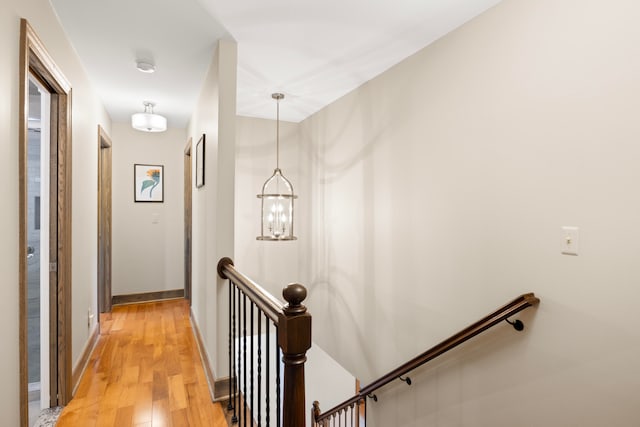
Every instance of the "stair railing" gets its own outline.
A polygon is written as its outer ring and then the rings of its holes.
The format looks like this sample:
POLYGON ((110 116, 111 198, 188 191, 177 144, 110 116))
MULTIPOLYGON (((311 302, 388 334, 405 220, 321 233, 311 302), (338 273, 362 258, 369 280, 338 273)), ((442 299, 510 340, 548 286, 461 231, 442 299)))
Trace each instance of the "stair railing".
POLYGON ((361 427, 366 426, 366 406, 367 398, 377 401, 376 391, 394 380, 400 380, 411 386, 411 379, 406 374, 454 348, 479 334, 503 321, 509 322, 517 331, 521 331, 525 328, 521 320, 510 321, 508 318, 527 308, 538 304, 539 300, 532 292, 520 296, 488 315, 447 339, 362 388, 357 394, 325 412, 321 412, 319 402, 314 401, 311 413, 311 426, 316 427, 334 427, 338 426, 361 427))
POLYGON ((220 277, 229 280, 229 399, 227 410, 232 413, 231 421, 241 426, 290 427, 300 427, 305 425, 306 412, 304 366, 306 359, 306 352, 311 346, 311 317, 302 303, 308 293, 301 284, 291 284, 283 289, 283 296, 287 303, 283 303, 236 269, 231 259, 226 257, 219 260, 217 270, 220 277), (270 339, 274 330, 276 338, 275 348, 271 348, 270 339), (275 405, 272 400, 271 388, 275 388, 275 405), (281 380, 280 360, 284 366, 284 374, 281 380), (263 373, 263 346, 265 360, 263 373), (283 385, 282 397, 280 387, 281 381, 283 385), (276 419, 270 418, 273 412, 276 419), (275 384, 270 383, 273 376, 275 384))

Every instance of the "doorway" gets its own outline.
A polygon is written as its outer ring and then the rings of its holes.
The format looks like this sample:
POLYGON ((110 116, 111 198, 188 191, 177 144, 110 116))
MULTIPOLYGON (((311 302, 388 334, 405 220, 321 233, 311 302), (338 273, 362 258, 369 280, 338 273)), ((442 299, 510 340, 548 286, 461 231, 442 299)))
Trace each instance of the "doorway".
POLYGON ((111 255, 112 241, 112 143, 109 137, 102 127, 98 124, 98 298, 99 322, 103 325, 102 314, 111 312, 112 304, 112 285, 111 280, 112 274, 112 259, 111 255))
POLYGON ((50 336, 49 307, 49 257, 50 250, 49 215, 49 133, 50 93, 30 74, 28 88, 29 95, 28 106, 27 171, 27 235, 27 335, 28 357, 27 363, 29 410, 29 424, 33 425, 41 410, 49 407, 50 396, 49 381, 49 340, 50 336))
POLYGON ((22 19, 21 26, 20 65, 19 200, 19 282, 20 328, 19 332, 20 376, 20 410, 22 427, 29 426, 30 415, 38 416, 40 409, 67 404, 71 397, 71 153, 70 133, 71 129, 70 86, 27 21, 22 19), (29 405, 30 389, 34 404, 29 405))
POLYGON ((191 137, 188 141, 184 151, 184 294, 190 306, 192 302, 192 158, 191 154, 192 150, 192 141, 191 137))

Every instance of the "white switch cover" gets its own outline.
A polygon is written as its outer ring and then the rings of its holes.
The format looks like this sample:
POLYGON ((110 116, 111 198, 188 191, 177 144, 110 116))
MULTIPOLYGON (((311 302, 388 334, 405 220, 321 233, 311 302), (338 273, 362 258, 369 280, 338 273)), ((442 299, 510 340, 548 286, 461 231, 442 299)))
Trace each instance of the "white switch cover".
POLYGON ((153 213, 152 216, 152 224, 158 224, 160 221, 160 214, 158 213, 153 213))
POLYGON ((572 255, 577 256, 579 248, 579 228, 571 226, 562 227, 561 253, 567 255, 572 255))

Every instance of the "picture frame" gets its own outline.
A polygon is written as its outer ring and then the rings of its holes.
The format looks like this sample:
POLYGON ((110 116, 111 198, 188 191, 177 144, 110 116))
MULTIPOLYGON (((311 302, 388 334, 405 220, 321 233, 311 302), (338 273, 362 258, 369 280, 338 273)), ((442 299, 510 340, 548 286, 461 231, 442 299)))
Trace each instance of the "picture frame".
POLYGON ((164 200, 164 165, 134 164, 134 202, 157 202, 162 203, 164 200))
POLYGON ((196 177, 195 183, 197 188, 203 187, 205 184, 205 143, 206 137, 203 133, 201 137, 196 144, 196 165, 195 169, 196 177))

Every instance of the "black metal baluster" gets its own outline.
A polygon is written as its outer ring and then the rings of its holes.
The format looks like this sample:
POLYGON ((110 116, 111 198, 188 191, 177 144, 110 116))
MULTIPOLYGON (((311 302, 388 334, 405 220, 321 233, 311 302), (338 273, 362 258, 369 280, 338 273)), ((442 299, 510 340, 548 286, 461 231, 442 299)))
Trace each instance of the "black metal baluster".
POLYGON ((238 395, 237 391, 238 385, 236 381, 237 375, 237 363, 236 356, 237 358, 236 339, 236 298, 237 290, 235 285, 233 288, 233 329, 233 343, 232 347, 233 357, 233 370, 231 378, 230 376, 230 381, 233 382, 233 410, 232 423, 238 423, 237 412, 237 399, 238 395))
MULTIPOLYGON (((237 305, 237 341, 236 339, 237 347, 237 384, 236 388, 237 392, 238 411, 237 409, 238 421, 239 425, 242 424, 242 413, 241 409, 242 389, 241 390, 243 374, 244 374, 242 367, 242 351, 241 347, 242 343, 240 339, 240 335, 242 328, 242 319, 241 294, 239 293, 236 303, 237 305)), ((241 293, 244 295, 244 292, 241 293)))
MULTIPOLYGON (((276 393, 277 427, 281 427, 281 397, 280 376, 281 352, 281 350, 278 344, 276 344, 276 393)), ((278 326, 275 327, 276 333, 276 337, 278 334, 278 326)))
POLYGON ((257 373, 258 395, 257 402, 258 400, 258 415, 257 417, 258 427, 262 427, 261 412, 261 396, 262 384, 261 380, 262 366, 261 354, 262 344, 262 327, 261 323, 262 319, 262 314, 259 310, 258 315, 258 348, 257 352, 258 360, 257 373))
POLYGON ((247 425, 247 347, 246 343, 247 331, 247 305, 246 307, 247 297, 245 293, 243 296, 243 362, 243 377, 244 381, 243 386, 243 403, 244 401, 243 409, 244 427, 248 426, 247 425))
POLYGON ((266 375, 265 379, 266 389, 266 406, 265 410, 266 422, 266 427, 270 427, 270 364, 270 323, 268 318, 265 313, 266 333, 266 375))
POLYGON ((367 407, 367 399, 365 398, 363 402, 364 410, 364 426, 366 427, 367 423, 367 412, 368 414, 367 407))
POLYGON ((250 348, 251 352, 250 357, 250 393, 251 397, 250 402, 250 409, 252 417, 252 424, 255 417, 254 385, 254 343, 255 339, 254 330, 254 303, 250 302, 251 307, 250 318, 250 326, 251 344, 250 348))
POLYGON ((227 407, 227 411, 230 411, 233 407, 231 399, 232 393, 232 377, 233 379, 232 370, 232 314, 232 292, 233 284, 230 278, 229 280, 229 309, 228 316, 229 320, 228 327, 228 345, 229 367, 229 389, 228 396, 229 394, 229 399, 227 407))

